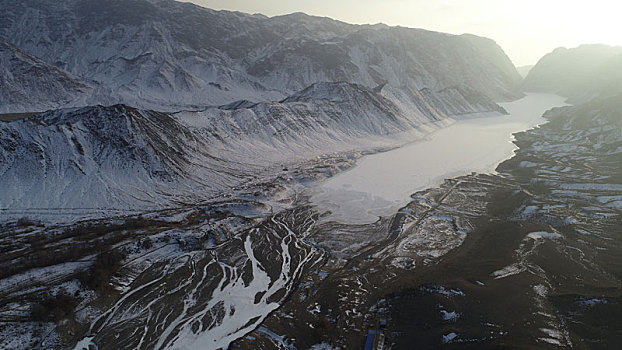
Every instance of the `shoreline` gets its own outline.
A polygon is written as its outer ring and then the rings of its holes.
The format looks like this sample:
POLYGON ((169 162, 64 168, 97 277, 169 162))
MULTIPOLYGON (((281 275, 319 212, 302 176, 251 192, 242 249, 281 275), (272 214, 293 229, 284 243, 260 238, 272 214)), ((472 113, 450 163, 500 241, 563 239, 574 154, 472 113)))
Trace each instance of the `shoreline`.
POLYGON ((357 160, 355 166, 308 190, 311 196, 313 204, 320 208, 324 207, 331 211, 330 219, 346 223, 370 223, 382 216, 390 215, 400 207, 407 204, 412 193, 440 185, 447 179, 472 173, 495 173, 498 165, 514 156, 516 146, 513 142, 514 134, 532 129, 548 122, 542 116, 547 110, 563 104, 561 96, 548 94, 529 94, 525 98, 502 105, 511 113, 507 115, 459 120, 447 128, 439 129, 422 139, 388 151, 365 156, 357 160))

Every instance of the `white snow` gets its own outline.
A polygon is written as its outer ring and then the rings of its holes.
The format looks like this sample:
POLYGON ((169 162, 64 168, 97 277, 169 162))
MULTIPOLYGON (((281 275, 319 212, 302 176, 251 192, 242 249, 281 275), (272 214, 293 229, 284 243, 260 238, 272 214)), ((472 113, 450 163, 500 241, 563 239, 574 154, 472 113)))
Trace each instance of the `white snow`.
POLYGON ((443 320, 448 321, 454 322, 458 319, 459 315, 454 311, 453 312, 449 312, 445 310, 441 310, 441 316, 443 320))
POLYGON ((499 270, 494 271, 491 275, 497 279, 505 278, 514 275, 524 272, 526 269, 522 266, 517 265, 519 264, 511 264, 499 270))
POLYGON ((435 293, 450 297, 457 296, 465 296, 464 292, 458 289, 448 289, 443 286, 437 285, 434 285, 430 286, 426 286, 422 287, 422 290, 429 293, 435 293))
POLYGON ((442 340, 443 343, 449 343, 451 342, 459 336, 456 333, 452 332, 446 335, 443 335, 442 340))
POLYGON ((414 268, 415 266, 415 262, 412 258, 408 257, 396 257, 391 261, 391 265, 398 268, 403 269, 409 270, 414 268))
POLYGON ((546 334, 547 334, 548 338, 539 338, 542 340, 548 343, 556 345, 562 345, 562 340, 564 340, 564 336, 563 335, 559 330, 547 328, 540 328, 540 331, 546 334))
POLYGON ((90 350, 92 349, 97 350, 98 346, 94 343, 92 342, 93 338, 94 337, 86 337, 84 338, 78 342, 74 348, 74 350, 90 350))
POLYGON ((535 240, 540 239, 548 238, 549 239, 558 239, 562 237, 560 234, 551 232, 532 232, 527 235, 527 237, 535 240))
POLYGON ((296 347, 291 344, 290 343, 286 338, 287 337, 283 336, 277 334, 265 327, 259 327, 257 330, 258 333, 261 333, 266 335, 282 348, 292 350, 296 350, 296 347))
POLYGON ((548 288, 545 286, 541 284, 540 284, 533 286, 533 288, 537 295, 544 298, 545 297, 548 295, 548 288))
MULTIPOLYGON (((222 264, 222 269, 229 269, 233 275, 230 280, 223 278, 220 285, 215 289, 209 304, 205 306, 204 311, 190 316, 189 318, 185 311, 181 313, 179 318, 170 324, 160 337, 160 341, 156 348, 160 348, 174 329, 179 329, 179 332, 168 346, 177 349, 188 349, 227 348, 231 342, 241 337, 255 328, 273 311, 279 307, 279 302, 268 302, 268 298, 281 289, 289 291, 292 287, 292 281, 298 277, 304 265, 313 256, 309 254, 290 271, 293 263, 290 255, 289 242, 294 239, 294 234, 281 222, 273 221, 277 224, 282 225, 289 233, 281 242, 282 265, 280 279, 273 282, 254 255, 252 233, 247 236, 244 245, 246 254, 251 262, 253 278, 247 286, 242 277, 237 275, 236 270, 232 270, 229 266, 222 264), (235 312, 226 313, 220 323, 215 325, 205 332, 195 333, 192 329, 193 320, 200 320, 205 314, 210 313, 213 307, 221 302, 225 310, 235 310, 235 312), (263 293, 258 303, 251 303, 259 293, 263 293)), ((183 307, 191 307, 193 303, 193 296, 189 295, 183 307)))

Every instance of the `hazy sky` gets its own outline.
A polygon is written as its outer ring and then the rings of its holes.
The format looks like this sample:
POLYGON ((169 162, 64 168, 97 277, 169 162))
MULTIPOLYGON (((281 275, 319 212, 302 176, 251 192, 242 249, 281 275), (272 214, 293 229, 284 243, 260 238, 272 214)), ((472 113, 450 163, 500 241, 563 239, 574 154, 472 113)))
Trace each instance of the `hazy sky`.
POLYGON ((535 64, 540 57, 559 46, 574 47, 584 43, 602 43, 612 45, 622 45, 622 20, 620 20, 622 3, 610 0, 415 0, 190 0, 200 5, 216 9, 236 10, 251 13, 262 13, 270 16, 298 12, 330 17, 351 23, 382 23, 427 29, 457 34, 470 33, 491 38, 499 43, 517 66, 535 64))

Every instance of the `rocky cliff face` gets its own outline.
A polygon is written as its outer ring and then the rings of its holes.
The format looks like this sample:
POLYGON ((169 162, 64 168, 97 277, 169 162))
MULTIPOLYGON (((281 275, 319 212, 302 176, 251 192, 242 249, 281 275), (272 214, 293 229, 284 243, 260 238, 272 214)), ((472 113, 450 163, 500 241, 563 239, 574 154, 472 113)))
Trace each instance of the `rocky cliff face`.
POLYGON ((525 79, 524 86, 527 91, 550 92, 557 93, 571 98, 576 102, 586 101, 598 96, 602 97, 614 96, 622 91, 622 51, 622 47, 614 47, 603 45, 583 45, 573 49, 559 48, 543 57, 529 73, 525 79))
POLYGON ((139 107, 170 111, 230 103, 242 99, 254 101, 278 100, 318 82, 346 81, 370 88, 386 83, 397 88, 441 90, 452 86, 465 86, 496 100, 514 99, 520 96, 520 78, 510 61, 494 41, 469 35, 457 36, 423 30, 377 25, 352 25, 329 19, 297 14, 270 18, 234 12, 216 11, 170 0, 154 1, 142 0, 120 1, 71 0, 61 2, 27 0, 18 2, 1 0, 0 34, 29 54, 81 78, 96 82, 111 103, 123 103, 139 107))

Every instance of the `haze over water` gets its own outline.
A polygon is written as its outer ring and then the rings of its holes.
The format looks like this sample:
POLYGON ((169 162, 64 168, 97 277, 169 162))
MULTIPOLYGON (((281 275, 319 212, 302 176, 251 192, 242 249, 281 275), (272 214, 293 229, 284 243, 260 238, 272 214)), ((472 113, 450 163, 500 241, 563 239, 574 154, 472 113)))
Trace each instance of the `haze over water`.
POLYGON ((327 219, 352 224, 361 224, 374 222, 381 216, 389 215, 409 202, 411 194, 424 189, 440 185, 446 179, 475 172, 482 173, 493 173, 500 162, 511 157, 517 148, 513 143, 513 134, 540 125, 546 121, 542 116, 544 112, 554 107, 565 105, 563 97, 550 94, 528 94, 525 98, 512 102, 499 104, 508 111, 509 115, 465 119, 429 135, 426 139, 386 152, 366 156, 360 159, 352 169, 329 179, 313 190, 311 196, 311 202, 323 210, 329 209, 332 213, 327 219))

